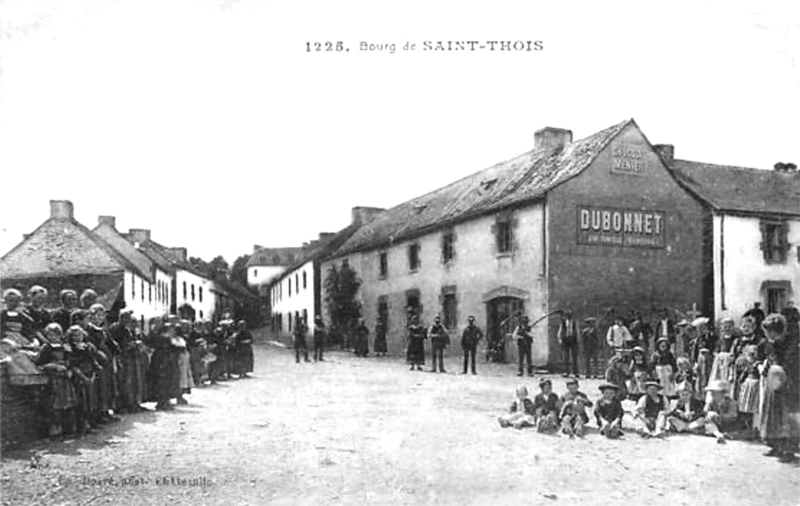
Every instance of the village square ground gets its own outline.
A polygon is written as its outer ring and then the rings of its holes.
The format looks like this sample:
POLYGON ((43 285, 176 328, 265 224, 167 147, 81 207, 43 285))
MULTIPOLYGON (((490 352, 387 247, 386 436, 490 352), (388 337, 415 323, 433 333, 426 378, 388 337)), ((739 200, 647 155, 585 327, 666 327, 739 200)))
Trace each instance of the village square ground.
MULTIPOLYGON (((495 418, 507 408, 518 380, 512 366, 479 365, 479 376, 461 376, 456 349, 449 350, 448 375, 409 371, 400 357, 358 359, 343 352, 329 353, 327 363, 295 365, 292 351, 268 343, 264 333, 257 348, 255 377, 193 390, 189 404, 170 412, 149 412, 130 416, 82 440, 53 444, 42 442, 4 453, 2 463, 2 503, 67 505, 252 504, 550 504, 793 505, 800 503, 800 468, 763 456, 764 446, 736 441, 720 446, 712 438, 676 435, 665 440, 644 440, 632 434, 620 441, 608 441, 592 431, 582 440, 500 428, 495 418)), ((583 380, 581 388, 595 398, 599 380, 583 380)), ((524 378, 533 394, 537 389, 535 380, 524 378)), ((556 392, 564 391, 563 382, 556 378, 556 392)))

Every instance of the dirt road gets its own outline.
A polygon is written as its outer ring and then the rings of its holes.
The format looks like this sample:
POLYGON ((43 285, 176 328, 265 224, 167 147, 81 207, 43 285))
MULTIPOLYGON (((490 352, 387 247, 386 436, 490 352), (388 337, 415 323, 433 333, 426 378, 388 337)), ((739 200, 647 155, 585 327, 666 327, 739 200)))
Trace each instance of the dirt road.
MULTIPOLYGON (((633 434, 620 441, 607 441, 594 432, 575 440, 498 427, 496 416, 506 410, 518 380, 511 366, 479 365, 479 376, 460 376, 456 356, 449 359, 449 374, 410 372, 400 358, 358 359, 346 353, 330 353, 326 363, 296 364, 289 350, 263 345, 256 349, 256 377, 194 390, 189 405, 172 411, 131 415, 95 435, 72 442, 39 444, 5 454, 2 464, 3 504, 125 505, 156 504, 342 504, 555 504, 750 505, 796 505, 800 496, 800 469, 763 456, 764 446, 740 442, 718 445, 712 438, 676 435, 665 440, 643 440, 633 434)), ((596 399, 597 381, 584 381, 581 388, 596 399)), ((524 379, 532 394, 538 389, 534 380, 524 379)), ((564 391, 563 382, 556 377, 556 392, 564 391)))

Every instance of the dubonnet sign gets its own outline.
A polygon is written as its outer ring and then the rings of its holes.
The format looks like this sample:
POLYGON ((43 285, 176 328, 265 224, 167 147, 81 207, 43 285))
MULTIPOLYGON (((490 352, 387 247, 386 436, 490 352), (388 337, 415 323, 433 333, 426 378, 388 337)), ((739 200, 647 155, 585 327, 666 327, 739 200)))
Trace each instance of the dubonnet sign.
POLYGON ((616 208, 583 206, 579 206, 577 214, 578 237, 577 244, 654 248, 665 248, 665 213, 658 211, 650 211, 616 208))

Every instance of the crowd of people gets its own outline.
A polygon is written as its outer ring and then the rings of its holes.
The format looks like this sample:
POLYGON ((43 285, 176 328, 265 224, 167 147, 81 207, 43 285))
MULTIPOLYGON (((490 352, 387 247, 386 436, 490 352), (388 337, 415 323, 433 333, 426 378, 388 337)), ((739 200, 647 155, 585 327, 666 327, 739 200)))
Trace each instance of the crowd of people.
POLYGON ((76 291, 67 289, 60 292, 61 307, 50 311, 43 306, 48 294, 44 287, 34 286, 28 292, 28 303, 23 305, 23 294, 15 289, 4 290, 3 297, 5 306, 0 315, 0 357, 12 385, 41 385, 43 389, 39 404, 43 429, 49 437, 56 439, 71 435, 79 436, 94 431, 103 425, 120 419, 118 415, 149 410, 142 403, 154 402, 157 410, 174 410, 173 404, 187 404, 186 396, 195 387, 239 377, 246 378, 253 370, 253 338, 244 321, 236 323, 227 315, 215 326, 208 320, 191 321, 171 315, 149 319, 146 332, 141 318, 136 318, 132 311, 124 309, 112 316, 98 300, 97 293, 88 288, 79 297, 76 291))
MULTIPOLYGON (((579 389, 577 374, 566 381, 566 392, 560 397, 552 392, 552 380, 544 378, 539 382, 541 392, 531 401, 524 386, 519 387, 509 412, 498 419, 502 427, 536 427, 539 432, 562 432, 568 436, 583 435, 584 426, 593 414, 601 434, 611 438, 622 437, 625 429, 630 429, 644 437, 665 437, 669 432, 713 435, 720 444, 733 437, 751 440, 761 440, 770 448, 767 455, 779 457, 783 461, 796 462, 800 430, 800 337, 798 312, 790 302, 781 314, 764 315, 757 305, 743 316, 738 327, 732 318, 723 318, 715 332, 709 319, 701 316, 672 325, 664 311, 657 327, 653 354, 648 356, 643 331, 619 317, 607 332, 607 344, 614 350, 605 373, 606 382, 599 387, 601 395, 594 403, 579 389), (635 406, 627 411, 631 416, 627 427, 623 427, 624 401, 635 406)), ((594 329, 590 320, 588 329, 594 329)))

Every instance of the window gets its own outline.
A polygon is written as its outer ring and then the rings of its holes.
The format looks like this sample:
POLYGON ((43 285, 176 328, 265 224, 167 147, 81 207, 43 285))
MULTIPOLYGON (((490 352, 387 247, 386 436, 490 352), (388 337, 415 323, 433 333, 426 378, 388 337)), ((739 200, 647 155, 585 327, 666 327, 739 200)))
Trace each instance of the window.
POLYGON ((455 329, 457 325, 457 301, 455 292, 443 294, 442 304, 443 314, 443 323, 447 329, 455 329))
POLYGON ((308 314, 307 309, 303 309, 303 321, 307 326, 308 322, 308 314))
POLYGON ((204 313, 201 309, 199 312, 199 315, 201 320, 204 319, 204 313))
POLYGON ((498 221, 495 225, 495 232, 497 253, 502 254, 510 253, 512 251, 513 241, 512 224, 510 220, 505 219, 501 221, 498 221))
POLYGON ((143 302, 145 301, 144 284, 144 279, 142 279, 141 282, 141 301, 143 302))
POLYGON ((135 277, 133 274, 131 277, 131 298, 132 300, 135 299, 136 295, 135 286, 135 277))
POLYGON ((379 278, 386 278, 388 275, 388 252, 379 252, 379 278))
POLYGON ((762 221, 760 225, 762 236, 761 247, 766 264, 786 263, 787 255, 789 247, 788 242, 788 223, 779 221, 762 221))
POLYGON ((299 292, 300 286, 299 280, 299 276, 296 272, 295 277, 295 282, 296 292, 299 292))
POLYGON ((152 291, 152 285, 150 284, 148 284, 148 302, 151 303, 153 302, 152 291))
POLYGON ((420 250, 420 245, 416 243, 409 245, 408 252, 409 270, 413 271, 417 271, 420 266, 420 256, 419 258, 420 250))
POLYGON ((203 286, 199 287, 199 302, 203 302, 203 286))
POLYGON ((388 319, 389 315, 388 306, 388 302, 385 296, 380 296, 378 299, 378 304, 377 311, 378 317, 382 320, 385 329, 388 329, 388 323, 389 325, 388 319))
POLYGON ((785 306, 786 296, 786 291, 784 288, 776 287, 767 288, 767 314, 780 313, 785 306))
POLYGON ((184 281, 182 287, 183 285, 183 299, 186 300, 187 298, 187 285, 186 281, 184 281))
POLYGON ((292 290, 292 283, 291 278, 288 278, 288 296, 291 296, 292 290))
POLYGON ((302 274, 303 284, 303 288, 306 289, 307 287, 307 272, 305 271, 304 270, 302 274))
POLYGON ((191 300, 194 301, 195 299, 195 286, 193 283, 191 286, 191 300))
POLYGON ((253 272, 253 277, 257 277, 258 275, 258 269, 254 269, 253 272))
POLYGON ((455 249, 454 245, 455 239, 455 235, 453 231, 448 231, 443 234, 442 239, 442 258, 444 263, 449 263, 454 259, 455 253, 455 249))
POLYGON ((288 331, 291 332, 292 332, 292 320, 291 313, 289 313, 288 316, 288 331))

